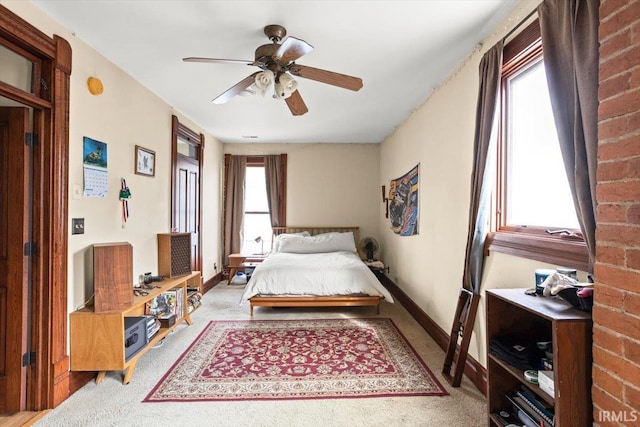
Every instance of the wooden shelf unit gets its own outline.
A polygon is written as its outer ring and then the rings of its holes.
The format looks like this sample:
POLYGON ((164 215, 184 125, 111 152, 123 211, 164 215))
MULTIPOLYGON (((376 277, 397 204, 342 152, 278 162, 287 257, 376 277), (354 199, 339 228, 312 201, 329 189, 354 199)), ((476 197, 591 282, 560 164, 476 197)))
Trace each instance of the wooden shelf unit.
POLYGON ((107 371, 126 370, 123 380, 123 384, 129 383, 137 362, 147 351, 184 321, 191 326, 192 322, 187 307, 187 288, 200 288, 201 278, 200 272, 195 271, 188 274, 153 283, 160 288, 151 289, 147 296, 134 296, 132 305, 125 309, 95 313, 91 306, 70 313, 70 362, 72 371, 99 371, 95 383, 100 383, 104 378, 107 371), (181 289, 183 293, 183 311, 181 316, 177 318, 175 324, 169 327, 160 329, 147 345, 129 359, 125 360, 125 340, 124 317, 137 317, 145 315, 145 304, 162 293, 172 289, 181 289))
POLYGON ((554 406, 555 414, 555 427, 592 425, 591 377, 592 361, 592 321, 590 313, 584 312, 574 308, 566 301, 553 297, 535 297, 524 294, 524 289, 494 289, 486 291, 487 341, 487 399, 489 426, 502 426, 495 414, 501 410, 511 410, 511 405, 506 396, 512 396, 524 384, 541 399, 554 406), (516 335, 524 340, 533 342, 553 340, 554 398, 542 391, 538 386, 527 381, 524 377, 524 372, 513 367, 489 353, 489 344, 492 339, 503 335, 516 335))

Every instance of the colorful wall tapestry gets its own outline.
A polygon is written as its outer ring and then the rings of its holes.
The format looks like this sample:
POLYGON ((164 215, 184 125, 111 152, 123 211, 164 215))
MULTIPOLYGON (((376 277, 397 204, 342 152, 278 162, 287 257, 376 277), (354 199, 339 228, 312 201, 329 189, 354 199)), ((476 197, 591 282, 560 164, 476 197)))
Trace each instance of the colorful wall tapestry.
POLYGON ((391 229, 396 233, 402 236, 418 235, 418 226, 419 210, 418 199, 419 177, 419 163, 413 169, 403 176, 391 181, 389 193, 389 216, 391 224, 391 229))

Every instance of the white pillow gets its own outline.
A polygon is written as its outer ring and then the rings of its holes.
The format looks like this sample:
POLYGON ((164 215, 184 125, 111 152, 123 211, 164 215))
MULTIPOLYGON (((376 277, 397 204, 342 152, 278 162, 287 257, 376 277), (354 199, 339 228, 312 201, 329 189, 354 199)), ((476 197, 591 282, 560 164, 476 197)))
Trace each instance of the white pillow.
POLYGON ((280 252, 280 244, 282 240, 292 236, 303 236, 301 237, 310 236, 310 234, 307 230, 301 232, 295 233, 283 233, 276 236, 275 237, 272 246, 272 251, 270 252, 275 253, 280 252))
POLYGON ((290 236, 280 241, 279 248, 279 252, 296 253, 322 253, 342 251, 356 252, 354 237, 353 232, 347 232, 343 233, 332 233, 305 237, 303 236, 290 236))

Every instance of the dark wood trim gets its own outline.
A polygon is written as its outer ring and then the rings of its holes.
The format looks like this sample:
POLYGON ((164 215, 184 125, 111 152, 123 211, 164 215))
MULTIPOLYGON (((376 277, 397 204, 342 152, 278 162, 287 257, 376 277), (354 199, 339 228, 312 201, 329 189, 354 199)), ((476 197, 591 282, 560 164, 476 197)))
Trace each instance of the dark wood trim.
POLYGON ((178 138, 188 141, 197 151, 197 160, 199 172, 198 193, 198 258, 196 261, 195 270, 202 271, 202 238, 201 225, 203 214, 202 208, 203 182, 203 160, 204 154, 205 138, 202 133, 199 134, 179 122, 178 116, 172 115, 171 120, 172 127, 171 154, 171 212, 170 227, 172 231, 177 229, 177 184, 178 142, 178 138))
POLYGON ((3 37, 25 50, 40 58, 47 58, 51 59, 56 57, 56 48, 55 44, 51 38, 5 7, 0 5, 0 37, 3 37))
POLYGON ((205 136, 201 132, 199 135, 199 150, 198 161, 199 175, 198 198, 198 214, 199 218, 198 229, 198 236, 199 258, 197 261, 197 271, 202 271, 203 267, 203 246, 202 227, 201 227, 203 216, 203 183, 204 163, 205 141, 205 136))
POLYGON ((516 256, 573 268, 584 271, 588 271, 589 265, 586 243, 583 241, 572 240, 555 237, 546 237, 538 235, 513 232, 497 232, 488 234, 485 244, 485 251, 490 253, 492 251, 505 253, 516 256))
POLYGON ((265 163, 264 156, 247 156, 247 160, 246 165, 248 167, 264 167, 265 163))
POLYGON ((531 49, 533 45, 540 41, 541 37, 541 32, 538 18, 534 20, 532 23, 515 36, 512 40, 505 44, 503 52, 503 64, 507 64, 519 61, 520 56, 525 52, 531 49))
POLYGON ((51 346, 50 351, 53 374, 52 394, 49 407, 55 407, 69 396, 68 380, 69 358, 67 352, 68 298, 67 294, 68 284, 66 266, 68 262, 68 207, 69 110, 70 79, 72 56, 71 47, 67 41, 55 35, 56 57, 53 64, 54 68, 53 86, 52 90, 54 106, 53 111, 53 123, 54 133, 52 142, 43 154, 49 163, 49 170, 52 181, 44 190, 50 217, 50 227, 45 229, 47 234, 46 240, 50 246, 48 265, 52 272, 49 285, 50 292, 49 299, 52 306, 51 325, 51 346), (45 193, 48 186, 50 193, 45 193))
POLYGON ((209 280, 205 281, 202 287, 202 293, 204 294, 210 290, 224 280, 223 274, 224 273, 220 272, 214 276, 209 279, 209 280))
MULTIPOLYGON (((449 343, 449 335, 405 293, 385 274, 380 273, 376 275, 384 286, 389 290, 397 301, 402 304, 405 308, 442 349, 445 352, 449 343)), ((470 356, 467 356, 465 364, 464 373, 479 390, 486 396, 487 384, 487 375, 486 370, 480 363, 470 356)), ((458 345, 458 351, 460 346, 458 345)))
POLYGON ((1 81, 0 84, 0 89, 5 97, 6 97, 19 102, 24 103, 44 109, 45 108, 49 109, 52 107, 52 103, 45 99, 40 98, 35 95, 21 91, 21 90, 1 81))
POLYGON ((172 133, 171 134, 171 168, 172 172, 170 177, 171 193, 171 207, 170 230, 172 231, 176 230, 175 220, 177 207, 174 202, 177 198, 177 192, 175 170, 177 163, 177 141, 180 124, 179 125, 178 116, 172 115, 171 120, 172 133))
POLYGON ((91 381, 97 376, 97 372, 93 371, 71 371, 69 377, 69 395, 72 395, 85 385, 91 381))
MULTIPOLYGON (((46 90, 41 83, 41 79, 44 80, 42 74, 42 60, 36 56, 3 38, 0 38, 0 45, 1 45, 13 51, 28 60, 32 63, 32 72, 30 86, 30 93, 34 94, 35 97, 40 99, 45 97, 41 90, 45 89, 47 93, 46 99, 50 99, 50 93, 48 90, 48 86, 46 90)), ((51 81, 45 81, 47 87, 51 81)), ((50 76, 44 76, 48 78, 50 76)))
POLYGON ((67 285, 68 242, 67 223, 69 117, 70 76, 72 65, 72 50, 67 41, 55 35, 51 38, 0 4, 0 36, 35 56, 41 61, 41 76, 45 82, 49 82, 50 96, 34 99, 34 94, 9 91, 8 96, 34 108, 34 128, 39 130, 41 137, 34 151, 33 222, 32 226, 33 238, 38 248, 32 267, 31 349, 36 352, 36 363, 29 376, 29 389, 26 410, 41 410, 52 408, 69 396, 69 367, 67 351, 67 285))

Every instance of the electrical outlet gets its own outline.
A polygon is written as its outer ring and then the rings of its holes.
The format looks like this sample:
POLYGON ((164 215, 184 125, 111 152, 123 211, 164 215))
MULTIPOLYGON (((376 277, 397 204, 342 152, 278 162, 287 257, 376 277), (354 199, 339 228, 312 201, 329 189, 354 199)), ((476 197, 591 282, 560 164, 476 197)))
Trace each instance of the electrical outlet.
POLYGON ((214 271, 217 271, 217 263, 214 262, 214 271))
POLYGON ((72 221, 72 233, 73 235, 78 234, 84 234, 84 218, 73 218, 72 221))

